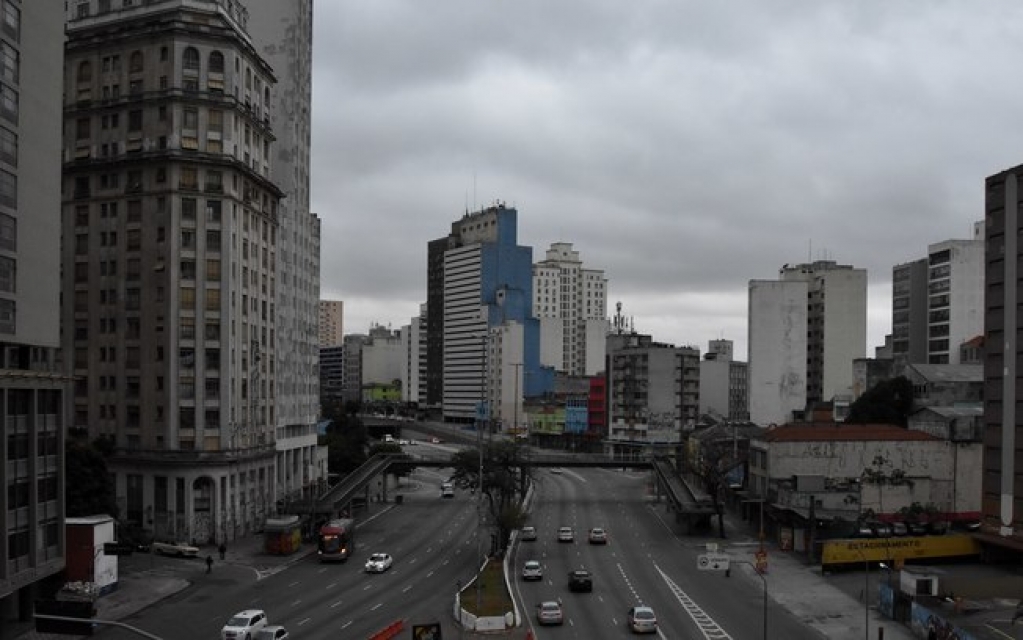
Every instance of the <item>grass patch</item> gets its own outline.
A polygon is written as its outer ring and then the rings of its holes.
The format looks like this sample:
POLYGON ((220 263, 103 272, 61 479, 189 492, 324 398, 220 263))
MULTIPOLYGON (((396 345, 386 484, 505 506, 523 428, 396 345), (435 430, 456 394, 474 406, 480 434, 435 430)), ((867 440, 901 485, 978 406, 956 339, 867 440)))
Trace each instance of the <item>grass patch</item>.
POLYGON ((478 577, 479 583, 479 591, 475 582, 464 589, 461 595, 461 604, 462 608, 478 617, 501 616, 508 612, 513 610, 513 604, 510 596, 507 591, 504 576, 503 562, 492 558, 478 577), (478 599, 480 607, 476 605, 478 599))

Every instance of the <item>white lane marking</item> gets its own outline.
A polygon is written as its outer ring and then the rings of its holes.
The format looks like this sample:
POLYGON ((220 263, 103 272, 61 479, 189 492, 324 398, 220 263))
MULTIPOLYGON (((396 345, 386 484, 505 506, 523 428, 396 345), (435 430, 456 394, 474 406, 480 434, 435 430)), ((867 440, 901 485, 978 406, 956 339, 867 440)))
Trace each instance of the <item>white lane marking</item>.
POLYGON ((655 562, 654 567, 699 629, 705 640, 733 640, 731 636, 692 600, 655 562))
POLYGON ((328 590, 333 588, 336 587, 337 583, 335 582, 336 583, 331 583, 326 587, 328 590))
POLYGON ((354 622, 350 620, 350 621, 347 622, 343 624, 341 628, 344 629, 351 625, 354 622))
POLYGON ((305 624, 306 623, 311 621, 311 618, 308 618, 308 617, 297 623, 297 626, 301 626, 305 624))
POLYGON ((341 605, 342 603, 342 601, 340 600, 330 605, 331 608, 335 608, 341 605))
POLYGON ((300 583, 299 581, 295 581, 288 585, 289 588, 291 588, 299 585, 300 583))
POLYGON ((382 606, 382 603, 378 603, 369 610, 374 611, 376 610, 382 606))
POLYGON ((290 605, 292 606, 296 606, 301 603, 301 600, 296 600, 290 605))
POLYGON ((404 593, 406 593, 412 589, 412 585, 408 585, 401 591, 404 593))

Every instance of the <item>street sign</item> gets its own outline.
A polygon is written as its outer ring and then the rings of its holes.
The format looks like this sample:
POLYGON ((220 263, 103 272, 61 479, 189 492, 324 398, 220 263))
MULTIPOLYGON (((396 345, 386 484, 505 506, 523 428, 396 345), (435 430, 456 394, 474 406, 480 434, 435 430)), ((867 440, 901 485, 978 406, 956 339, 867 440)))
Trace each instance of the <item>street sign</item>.
POLYGON ((131 555, 133 551, 133 546, 128 543, 108 542, 104 544, 103 549, 104 555, 111 556, 124 556, 131 555))
POLYGON ((707 553, 698 555, 697 564, 698 570, 709 571, 725 571, 729 569, 730 563, 730 558, 727 554, 717 553, 707 553))

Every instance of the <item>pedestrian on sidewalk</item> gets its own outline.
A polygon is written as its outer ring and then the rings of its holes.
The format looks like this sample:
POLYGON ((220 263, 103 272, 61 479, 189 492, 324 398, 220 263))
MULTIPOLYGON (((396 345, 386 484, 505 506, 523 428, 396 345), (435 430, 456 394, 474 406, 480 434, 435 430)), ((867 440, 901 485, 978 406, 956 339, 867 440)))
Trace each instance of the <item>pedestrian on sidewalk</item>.
POLYGON ((207 574, 211 573, 213 562, 213 558, 211 555, 207 555, 205 562, 206 562, 206 572, 207 574))
POLYGON ((227 547, 226 549, 226 544, 222 542, 218 547, 219 555, 222 562, 225 558, 226 554, 227 547))

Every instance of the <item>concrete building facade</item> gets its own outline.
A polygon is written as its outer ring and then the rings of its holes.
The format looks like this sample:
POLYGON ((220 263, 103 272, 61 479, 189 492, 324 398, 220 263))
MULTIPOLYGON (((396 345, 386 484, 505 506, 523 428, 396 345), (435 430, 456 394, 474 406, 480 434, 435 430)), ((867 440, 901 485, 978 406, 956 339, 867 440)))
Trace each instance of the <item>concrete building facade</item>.
POLYGON ((547 251, 545 259, 533 265, 533 315, 540 321, 541 363, 567 375, 594 375, 603 370, 607 334, 609 329, 607 318, 607 281, 602 270, 586 269, 571 243, 553 243, 547 251))
POLYGON ((275 277, 278 284, 275 307, 277 348, 275 401, 276 407, 277 493, 284 498, 306 496, 323 488, 326 480, 325 451, 318 452, 316 427, 320 414, 319 379, 320 219, 310 211, 310 156, 311 144, 313 0, 245 0, 250 12, 249 32, 258 51, 276 73, 277 82, 270 94, 269 115, 274 138, 271 150, 270 178, 284 193, 278 207, 278 231, 275 277))
MULTIPOLYGON (((66 26, 63 222, 63 346, 75 379, 72 425, 111 441, 116 451, 110 461, 122 518, 165 536, 200 542, 230 540, 257 529, 275 508, 280 482, 276 444, 282 405, 290 423, 294 405, 279 397, 278 282, 279 203, 284 192, 272 181, 272 98, 276 77, 247 32, 248 11, 236 0, 144 2, 76 2, 66 26)), ((315 377, 292 381, 306 406, 315 377)))
POLYGON ((807 307, 808 286, 806 282, 754 280, 749 282, 749 323, 748 327, 749 371, 749 408, 751 421, 761 425, 784 424, 805 410, 807 402, 806 365, 808 352, 807 339, 808 318, 807 307))
POLYGON ((732 360, 733 344, 731 340, 712 340, 699 367, 699 414, 712 416, 731 421, 741 421, 748 420, 748 363, 732 360))
POLYGON ((839 265, 832 261, 819 260, 812 263, 782 266, 778 285, 767 281, 750 281, 749 327, 751 419, 760 424, 786 422, 816 403, 830 401, 837 396, 851 395, 853 385, 852 364, 855 359, 864 357, 866 349, 866 271, 846 265, 839 265), (800 330, 806 335, 801 339, 796 335, 800 330))
POLYGON ((1019 239, 1023 225, 1023 215, 1020 205, 1023 164, 987 177, 985 184, 985 252, 984 389, 984 446, 982 500, 982 538, 990 546, 1020 555, 1023 551, 1023 493, 1019 488, 1023 482, 1023 467, 1017 452, 1023 440, 1023 417, 1019 413, 1023 375, 1018 356, 1023 346, 1020 340, 1021 319, 1019 315, 1020 296, 1023 280, 1018 266, 1023 252, 1019 239))
POLYGON ((67 431, 65 404, 71 388, 60 357, 60 318, 61 154, 64 10, 60 3, 6 0, 0 3, 0 53, 3 59, 0 88, 4 98, 0 107, 0 339, 0 412, 5 434, 0 441, 0 465, 6 489, 0 493, 0 513, 4 513, 0 551, 5 561, 0 566, 0 629, 9 621, 31 621, 36 583, 62 571, 65 563, 65 438, 67 431))
POLYGON ((635 333, 618 333, 608 336, 607 402, 608 410, 608 435, 606 442, 609 454, 616 457, 627 457, 649 449, 648 445, 680 442, 683 429, 693 428, 697 420, 700 400, 700 354, 698 349, 655 342, 651 336, 635 333))
POLYGON ((319 342, 320 348, 336 347, 343 345, 343 301, 331 300, 320 300, 318 314, 319 332, 319 342))
POLYGON ((983 333, 984 275, 984 222, 974 223, 972 238, 947 240, 929 245, 927 257, 893 267, 893 355, 898 367, 908 364, 960 364, 960 347, 983 333))

